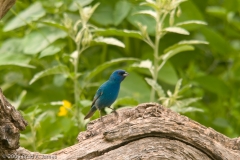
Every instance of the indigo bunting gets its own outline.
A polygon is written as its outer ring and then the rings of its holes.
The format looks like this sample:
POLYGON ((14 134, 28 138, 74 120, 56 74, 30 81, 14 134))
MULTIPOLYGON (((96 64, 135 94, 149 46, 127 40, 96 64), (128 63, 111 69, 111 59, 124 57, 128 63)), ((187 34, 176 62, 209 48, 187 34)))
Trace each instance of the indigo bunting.
POLYGON ((115 70, 111 75, 108 81, 107 81, 100 86, 95 95, 91 106, 91 109, 84 119, 88 119, 89 118, 94 114, 96 110, 99 110, 101 121, 102 119, 101 111, 100 110, 106 107, 110 108, 111 109, 115 112, 117 112, 112 108, 110 107, 112 104, 116 99, 118 95, 120 87, 120 84, 125 78, 128 74, 126 71, 122 70, 115 70))

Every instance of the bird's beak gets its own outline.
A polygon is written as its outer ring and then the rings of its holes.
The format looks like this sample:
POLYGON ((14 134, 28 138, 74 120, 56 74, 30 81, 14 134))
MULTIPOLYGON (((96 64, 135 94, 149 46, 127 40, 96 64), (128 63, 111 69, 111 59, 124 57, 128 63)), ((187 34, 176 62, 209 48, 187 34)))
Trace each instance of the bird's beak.
POLYGON ((123 75, 125 77, 129 75, 126 71, 123 75))

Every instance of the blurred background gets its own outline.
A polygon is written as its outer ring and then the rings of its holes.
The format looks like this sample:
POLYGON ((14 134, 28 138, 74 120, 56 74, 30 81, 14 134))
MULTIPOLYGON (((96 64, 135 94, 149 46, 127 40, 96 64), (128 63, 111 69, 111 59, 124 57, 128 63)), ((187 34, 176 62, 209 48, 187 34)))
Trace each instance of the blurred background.
MULTIPOLYGON (((231 138, 240 136, 240 96, 239 92, 240 72, 240 0, 174 0, 170 1, 166 0, 149 1, 135 0, 54 0, 50 1, 38 0, 28 0, 22 1, 18 0, 14 6, 0 22, 0 86, 8 100, 21 112, 29 124, 26 130, 22 132, 20 144, 27 149, 44 153, 48 153, 75 144, 78 132, 86 130, 87 121, 83 120, 84 115, 89 111, 92 99, 98 87, 109 78, 110 74, 116 69, 124 69, 130 74, 122 83, 118 100, 113 104, 115 108, 135 106, 140 103, 154 101, 183 114, 205 126, 210 127, 231 138), (160 17, 160 21, 156 18, 160 17)), ((96 113, 92 119, 98 118, 100 114, 96 113)), ((111 112, 107 108, 104 112, 107 114, 111 112)))

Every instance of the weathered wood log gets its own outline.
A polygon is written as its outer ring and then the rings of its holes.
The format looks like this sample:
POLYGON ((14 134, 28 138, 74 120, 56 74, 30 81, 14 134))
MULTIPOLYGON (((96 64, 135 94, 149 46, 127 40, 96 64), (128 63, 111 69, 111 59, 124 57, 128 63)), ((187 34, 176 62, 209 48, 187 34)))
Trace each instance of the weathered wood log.
POLYGON ((44 155, 37 153, 32 153, 22 148, 17 150, 15 154, 36 155, 42 158, 41 156, 50 159, 56 158, 59 160, 80 160, 89 159, 102 160, 139 159, 153 159, 180 160, 184 159, 205 160, 240 160, 240 138, 231 139, 221 134, 210 128, 205 127, 198 123, 186 117, 172 111, 156 103, 145 103, 133 108, 124 108, 117 111, 119 115, 117 118, 114 114, 110 114, 103 117, 104 124, 98 119, 88 123, 87 131, 79 133, 78 139, 79 143, 48 155, 44 155))
POLYGON ((15 4, 16 0, 0 0, 0 19, 4 18, 3 17, 14 4, 15 4))
POLYGON ((24 130, 27 124, 27 123, 23 118, 19 112, 8 102, 3 94, 1 88, 0 90, 0 155, 10 153, 11 151, 16 149, 19 148, 19 143, 20 131, 24 130))

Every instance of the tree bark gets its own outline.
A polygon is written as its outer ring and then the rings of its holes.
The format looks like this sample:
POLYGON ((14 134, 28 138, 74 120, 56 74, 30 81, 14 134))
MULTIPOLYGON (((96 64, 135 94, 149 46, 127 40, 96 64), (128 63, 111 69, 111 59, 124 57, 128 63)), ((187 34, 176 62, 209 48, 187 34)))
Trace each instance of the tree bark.
POLYGON ((50 154, 43 154, 35 152, 31 152, 21 147, 17 149, 18 145, 19 131, 25 129, 26 123, 18 112, 7 102, 5 98, 0 91, 1 123, 0 137, 1 139, 1 147, 6 151, 1 153, 3 159, 39 159, 78 160, 85 160, 89 159, 100 160, 114 160, 131 159, 135 160, 142 159, 181 160, 183 159, 206 160, 236 160, 240 159, 240 138, 231 139, 221 134, 210 128, 205 127, 198 123, 186 117, 172 111, 156 103, 149 103, 141 104, 133 108, 123 108, 118 110, 118 116, 112 113, 103 117, 103 122, 99 119, 89 122, 86 132, 80 132, 77 138, 79 142, 77 144, 50 154), (10 125, 10 132, 3 129, 10 125), (8 123, 3 122, 4 119, 8 123))
POLYGON ((15 4, 16 0, 0 0, 0 21, 3 17, 14 4, 15 4))
POLYGON ((27 123, 23 118, 19 112, 8 102, 3 94, 1 88, 0 90, 0 155, 6 154, 10 153, 16 149, 19 148, 19 143, 20 131, 24 130, 27 124, 27 123))

